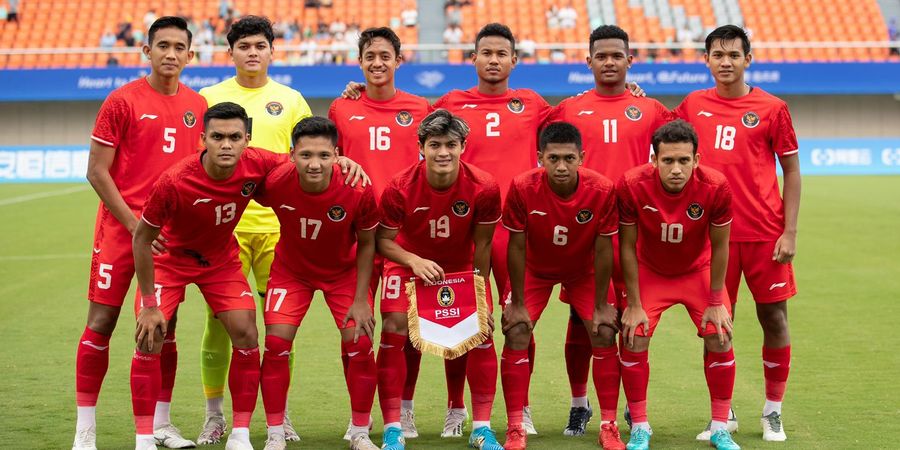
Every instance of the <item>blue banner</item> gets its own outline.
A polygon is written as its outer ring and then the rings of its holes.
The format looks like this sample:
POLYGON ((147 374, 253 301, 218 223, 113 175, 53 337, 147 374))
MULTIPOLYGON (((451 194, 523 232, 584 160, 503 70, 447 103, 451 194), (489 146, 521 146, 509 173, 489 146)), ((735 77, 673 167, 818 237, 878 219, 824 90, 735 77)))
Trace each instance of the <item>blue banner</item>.
MULTIPOLYGON (((830 139, 799 139, 800 150, 801 174, 806 175, 900 175, 900 137, 891 139, 840 138, 830 139)), ((79 182, 85 180, 89 148, 85 146, 34 146, 0 147, 0 183, 21 182, 47 183, 52 182, 79 182)))
MULTIPOLYGON (((882 63, 754 63, 747 74, 747 81, 777 95, 891 94, 900 93, 900 62, 882 63)), ((102 100, 114 89, 132 80, 146 75, 149 69, 145 68, 40 69, 0 70, 0 102, 19 101, 49 101, 102 100)), ((510 81, 513 87, 530 88, 546 96, 570 96, 594 87, 593 75, 584 64, 520 64, 514 71, 510 81)), ((684 95, 694 90, 711 87, 714 81, 704 64, 636 64, 629 70, 629 79, 638 82, 651 96, 670 95, 684 95)), ((336 98, 349 80, 363 81, 362 73, 357 66, 275 66, 269 69, 273 78, 298 90, 308 98, 336 98)), ((397 87, 417 95, 437 97, 453 89, 468 89, 477 83, 474 67, 470 64, 454 65, 435 65, 410 64, 399 67, 396 76, 397 87)), ((217 83, 234 75, 232 67, 188 67, 182 75, 182 82, 196 90, 217 83)))

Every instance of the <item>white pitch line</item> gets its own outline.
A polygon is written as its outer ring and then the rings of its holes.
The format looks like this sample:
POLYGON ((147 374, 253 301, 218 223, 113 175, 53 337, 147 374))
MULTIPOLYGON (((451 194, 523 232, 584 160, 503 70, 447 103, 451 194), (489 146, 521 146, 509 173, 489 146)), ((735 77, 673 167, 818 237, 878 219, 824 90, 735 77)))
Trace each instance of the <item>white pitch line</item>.
POLYGON ((0 200, 0 206, 4 206, 26 202, 33 200, 65 195, 80 192, 91 189, 91 185, 78 185, 78 186, 57 190, 34 193, 0 200))
POLYGON ((55 254, 33 255, 0 255, 0 262, 25 261, 50 260, 67 259, 86 259, 90 258, 89 251, 85 253, 69 254, 55 254))

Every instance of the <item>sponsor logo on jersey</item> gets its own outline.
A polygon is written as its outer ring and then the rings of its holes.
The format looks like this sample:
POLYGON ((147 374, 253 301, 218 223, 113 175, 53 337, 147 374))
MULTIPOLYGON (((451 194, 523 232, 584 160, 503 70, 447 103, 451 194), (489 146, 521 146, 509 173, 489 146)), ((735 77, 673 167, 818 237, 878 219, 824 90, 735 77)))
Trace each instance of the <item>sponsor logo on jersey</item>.
POLYGON ((655 208, 649 205, 643 205, 645 206, 641 209, 649 210, 653 212, 658 212, 658 209, 655 208))
POLYGON ((338 205, 335 205, 330 208, 327 213, 329 219, 334 222, 340 222, 345 218, 347 214, 344 208, 338 205))
POLYGON ((189 128, 193 128, 197 121, 197 119, 195 115, 192 111, 186 111, 183 115, 183 121, 185 125, 189 128))
POLYGON ((625 110, 625 114, 628 119, 634 121, 639 121, 642 117, 642 111, 637 107, 633 105, 629 105, 625 110))
POLYGON ((769 290, 771 291, 777 288, 782 288, 786 286, 788 284, 785 282, 781 282, 777 283, 773 283, 770 287, 769 290))
POLYGON ((538 210, 533 210, 528 214, 533 215, 546 216, 547 214, 546 212, 538 210))
POLYGON ((694 202, 689 205, 686 211, 688 217, 693 220, 697 220, 701 218, 704 214, 704 210, 699 203, 694 202))
POLYGON ((155 120, 158 116, 157 115, 147 114, 142 114, 139 120, 142 120, 146 118, 151 120, 155 120))
POLYGON ((456 216, 461 217, 465 217, 469 213, 470 209, 468 203, 462 200, 457 200, 452 206, 452 211, 456 216))
POLYGON ((760 117, 754 112, 748 112, 743 115, 742 120, 743 125, 748 128, 754 128, 758 125, 760 121, 760 117))
POLYGON ((699 111, 697 115, 700 116, 708 117, 712 117, 713 115, 712 113, 702 110, 700 111, 699 111))
POLYGON ((518 98, 511 98, 507 104, 508 109, 512 112, 518 114, 524 111, 525 107, 524 102, 518 98))
POLYGON ((443 286, 438 290, 437 297, 437 301, 440 306, 445 307, 449 307, 454 303, 455 299, 455 293, 450 286, 443 286))
POLYGON ((413 212, 415 213, 421 211, 426 211, 430 210, 430 207, 426 206, 418 206, 420 207, 416 207, 413 212))
POLYGON ((412 114, 405 110, 399 112, 396 117, 396 122, 401 126, 406 127, 411 125, 413 121, 413 118, 412 114))
POLYGON ((265 108, 268 114, 274 116, 278 116, 283 113, 284 109, 282 104, 276 101, 273 101, 266 104, 265 108))
POLYGON ((593 212, 588 209, 581 209, 576 215, 576 222, 580 224, 585 224, 591 221, 593 217, 593 212))
POLYGON ((592 110, 581 110, 577 115, 577 116, 586 115, 591 115, 595 112, 592 110))
POLYGON ((477 108, 477 104, 463 104, 460 109, 473 109, 477 108))
POLYGON ((255 182, 251 181, 246 181, 243 185, 241 189, 241 195, 245 197, 250 197, 254 192, 256 188, 257 187, 255 182))
POLYGON ((365 119, 365 116, 351 115, 349 119, 349 121, 357 120, 361 120, 360 121, 365 119))
POLYGON ((213 199, 209 198, 198 198, 193 202, 192 206, 195 206, 199 204, 212 202, 210 201, 213 199))

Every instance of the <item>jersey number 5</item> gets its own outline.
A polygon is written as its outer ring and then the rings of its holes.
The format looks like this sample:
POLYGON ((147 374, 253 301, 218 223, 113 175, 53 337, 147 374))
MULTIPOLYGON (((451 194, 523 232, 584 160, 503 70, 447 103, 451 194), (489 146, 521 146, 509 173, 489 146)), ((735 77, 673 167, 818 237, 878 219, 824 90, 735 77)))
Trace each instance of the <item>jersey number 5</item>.
POLYGON ((173 153, 175 150, 175 138, 176 128, 164 128, 164 138, 165 144, 162 149, 164 153, 173 153))

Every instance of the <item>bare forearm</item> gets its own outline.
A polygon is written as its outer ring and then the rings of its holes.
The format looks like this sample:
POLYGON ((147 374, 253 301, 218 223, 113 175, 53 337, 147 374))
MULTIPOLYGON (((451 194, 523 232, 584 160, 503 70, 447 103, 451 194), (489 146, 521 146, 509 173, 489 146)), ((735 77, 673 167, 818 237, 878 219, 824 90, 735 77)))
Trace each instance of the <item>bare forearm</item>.
POLYGON ((365 243, 359 242, 357 246, 357 253, 356 257, 357 269, 357 282, 354 301, 366 301, 370 284, 373 267, 373 262, 375 250, 374 238, 365 243))
POLYGON ((607 300, 610 279, 612 274, 613 266, 613 252, 611 239, 607 237, 598 237, 595 243, 594 268, 595 286, 595 309, 599 309, 607 300))
POLYGON ((153 294, 155 281, 154 272, 154 263, 150 243, 152 239, 148 241, 136 235, 133 241, 133 255, 135 263, 135 271, 138 281, 141 295, 149 295, 153 294))
POLYGON ((137 225, 137 219, 132 212, 130 207, 125 202, 117 186, 107 170, 97 169, 89 170, 88 176, 88 180, 104 205, 122 225, 132 233, 137 225))
POLYGON ((476 244, 473 261, 473 266, 485 279, 489 278, 491 266, 491 249, 490 240, 485 244, 480 245, 476 244))
POLYGON ((783 191, 785 226, 784 233, 796 234, 798 229, 798 220, 801 192, 801 178, 799 170, 793 170, 789 171, 785 171, 783 179, 784 186, 783 191))
POLYGON ((377 238, 377 244, 378 252, 390 261, 403 265, 405 267, 410 267, 412 260, 418 256, 404 249, 392 239, 384 238, 377 238))
POLYGON ((727 268, 728 254, 729 252, 727 240, 724 245, 721 244, 712 246, 711 257, 710 280, 710 288, 714 291, 719 290, 724 288, 724 282, 727 268))
POLYGON ((524 304, 524 291, 525 265, 525 249, 524 245, 513 245, 513 237, 511 234, 510 241, 511 245, 509 245, 507 253, 507 261, 510 280, 511 296, 511 301, 519 305, 524 304))

